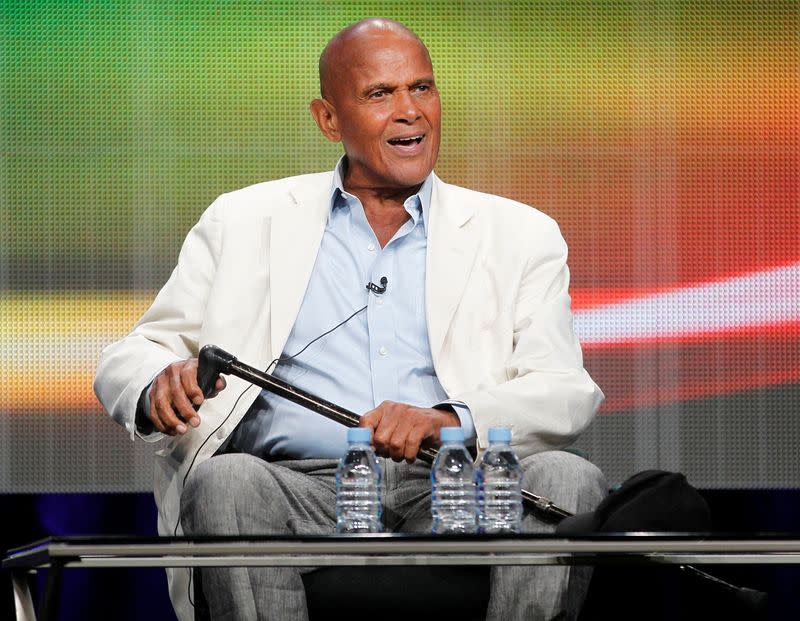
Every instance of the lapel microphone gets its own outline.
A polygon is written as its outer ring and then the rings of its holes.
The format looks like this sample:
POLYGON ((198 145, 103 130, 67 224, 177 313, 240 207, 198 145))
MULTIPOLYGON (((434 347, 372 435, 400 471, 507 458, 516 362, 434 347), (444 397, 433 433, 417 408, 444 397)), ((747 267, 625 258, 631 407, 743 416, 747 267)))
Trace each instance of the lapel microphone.
POLYGON ((388 283, 388 278, 384 275, 380 280, 380 285, 370 282, 366 285, 366 289, 373 292, 377 294, 382 294, 386 292, 388 283))

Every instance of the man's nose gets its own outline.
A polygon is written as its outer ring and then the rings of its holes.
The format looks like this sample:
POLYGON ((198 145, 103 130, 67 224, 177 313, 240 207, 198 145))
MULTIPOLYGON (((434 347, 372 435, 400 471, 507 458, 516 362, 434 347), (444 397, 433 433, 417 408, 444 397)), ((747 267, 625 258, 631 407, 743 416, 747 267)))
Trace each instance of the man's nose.
POLYGON ((420 118, 421 114, 418 104, 415 98, 409 90, 398 90, 395 96, 395 120, 399 122, 413 122, 420 118))

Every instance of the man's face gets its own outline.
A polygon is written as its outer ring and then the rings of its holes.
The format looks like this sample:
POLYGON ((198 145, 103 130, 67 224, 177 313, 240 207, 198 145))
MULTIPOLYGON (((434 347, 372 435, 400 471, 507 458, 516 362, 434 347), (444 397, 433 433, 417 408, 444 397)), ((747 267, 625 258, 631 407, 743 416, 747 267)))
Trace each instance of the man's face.
POLYGON ((433 169, 438 155, 441 127, 441 107, 428 54, 422 44, 414 38, 393 33, 366 34, 347 42, 334 72, 335 78, 326 90, 326 99, 333 105, 335 124, 347 155, 349 165, 345 181, 347 186, 392 190, 408 188, 421 184, 433 169))

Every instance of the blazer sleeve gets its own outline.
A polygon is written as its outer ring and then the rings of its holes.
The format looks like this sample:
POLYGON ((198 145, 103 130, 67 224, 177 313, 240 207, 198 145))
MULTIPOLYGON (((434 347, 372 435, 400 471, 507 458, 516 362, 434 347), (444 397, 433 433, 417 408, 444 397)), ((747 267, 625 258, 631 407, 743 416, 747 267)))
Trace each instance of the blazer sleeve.
POLYGON ((547 217, 537 222, 538 231, 522 270, 514 303, 512 349, 503 370, 506 381, 454 397, 466 403, 473 415, 480 449, 484 449, 489 426, 511 426, 513 430, 513 444, 520 457, 542 451, 563 448, 572 443, 591 421, 604 397, 602 392, 583 367, 581 348, 573 329, 567 260, 567 246, 555 222, 547 217))
MULTIPOLYGON (((219 217, 223 200, 221 196, 205 212, 188 234, 182 246, 176 267, 150 307, 127 336, 105 348, 101 353, 93 386, 96 396, 113 419, 127 429, 133 440, 136 435, 135 414, 138 400, 143 390, 162 369, 174 362, 197 356, 204 313, 214 280, 222 245, 222 225, 219 217)), ((159 432, 143 436, 145 440, 154 441, 164 437, 159 432)))

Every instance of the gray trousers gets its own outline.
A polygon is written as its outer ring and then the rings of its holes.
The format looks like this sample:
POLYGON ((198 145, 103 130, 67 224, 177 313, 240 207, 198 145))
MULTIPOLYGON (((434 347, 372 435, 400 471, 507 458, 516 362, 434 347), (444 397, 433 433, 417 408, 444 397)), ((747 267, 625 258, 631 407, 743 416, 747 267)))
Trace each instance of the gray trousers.
MULTIPOLYGON (((248 454, 222 454, 202 462, 188 477, 181 499, 181 518, 184 531, 189 535, 327 534, 333 532, 335 523, 335 471, 337 462, 333 460, 300 460, 268 462, 248 454)), ((304 620, 308 619, 304 587, 301 574, 309 568, 203 568, 202 586, 213 620, 304 620)), ((590 567, 537 566, 492 568, 487 620, 498 621, 572 619, 576 618, 585 596, 591 571, 590 567)), ((552 450, 522 459, 524 488, 552 499, 557 505, 576 513, 593 510, 605 495, 607 484, 601 472, 589 462, 571 453, 552 450)), ((385 484, 383 520, 386 531, 427 534, 431 529, 430 498, 430 468, 422 463, 407 464, 382 459, 385 484)), ((522 527, 524 533, 551 533, 555 526, 539 520, 526 509, 522 527)))

